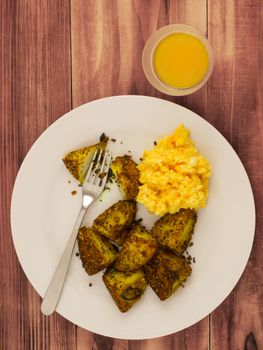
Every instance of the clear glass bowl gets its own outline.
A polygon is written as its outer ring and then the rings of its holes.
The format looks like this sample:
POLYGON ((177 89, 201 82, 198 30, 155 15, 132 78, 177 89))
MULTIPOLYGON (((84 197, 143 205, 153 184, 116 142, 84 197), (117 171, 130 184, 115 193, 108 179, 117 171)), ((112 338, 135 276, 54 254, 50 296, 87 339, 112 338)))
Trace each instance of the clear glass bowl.
POLYGON ((161 28, 152 35, 149 39, 145 45, 142 55, 142 64, 144 73, 146 77, 153 87, 162 92, 169 95, 176 96, 181 96, 190 94, 196 91, 202 87, 208 80, 212 72, 214 64, 213 55, 212 49, 210 44, 206 37, 200 32, 196 29, 188 25, 182 24, 173 24, 161 28), (178 88, 167 85, 162 81, 158 77, 155 72, 153 65, 153 55, 156 48, 160 41, 164 39, 165 37, 175 33, 184 33, 189 34, 195 37, 200 40, 207 50, 209 62, 208 63, 208 68, 203 78, 200 82, 193 86, 188 88, 178 88))

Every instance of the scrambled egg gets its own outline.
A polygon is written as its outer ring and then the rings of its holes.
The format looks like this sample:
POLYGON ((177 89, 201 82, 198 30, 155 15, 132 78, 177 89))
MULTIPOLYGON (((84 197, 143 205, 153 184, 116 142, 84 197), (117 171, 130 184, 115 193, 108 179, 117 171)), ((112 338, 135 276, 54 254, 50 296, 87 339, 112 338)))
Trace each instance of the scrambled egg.
POLYGON ((167 136, 159 140, 157 144, 151 151, 145 150, 142 161, 138 166, 140 173, 140 180, 141 184, 137 198, 138 202, 143 204, 147 208, 149 212, 162 216, 166 213, 175 213, 181 208, 185 208, 198 209, 206 206, 208 195, 208 180, 211 174, 211 167, 207 159, 199 153, 190 137, 190 131, 182 124, 177 127, 172 135, 167 136))

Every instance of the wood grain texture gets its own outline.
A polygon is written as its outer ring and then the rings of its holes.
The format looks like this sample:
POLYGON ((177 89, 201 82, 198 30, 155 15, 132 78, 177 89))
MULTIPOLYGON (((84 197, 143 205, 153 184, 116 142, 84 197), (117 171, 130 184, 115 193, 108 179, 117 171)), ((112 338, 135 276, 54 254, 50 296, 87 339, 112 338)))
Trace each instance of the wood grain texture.
POLYGON ((206 114, 206 86, 195 94, 178 99, 160 93, 149 84, 143 73, 141 59, 143 48, 150 35, 163 25, 180 22, 195 26, 205 34, 207 30, 206 11, 206 0, 173 0, 169 1, 157 0, 149 0, 145 2, 138 0, 106 0, 96 1, 90 0, 83 2, 72 0, 71 8, 72 38, 72 80, 73 106, 76 107, 85 102, 110 95, 137 94, 155 96, 174 101, 180 101, 180 104, 193 107, 196 112, 202 114, 206 114))
POLYGON ((237 286, 226 300, 211 316, 211 349, 263 349, 263 272, 262 268, 263 258, 262 252, 263 244, 262 238, 263 228, 263 213, 261 204, 263 200, 263 170, 262 166, 263 148, 262 91, 263 87, 262 80, 263 62, 262 57, 263 49, 263 12, 262 1, 243 0, 239 1, 230 0, 225 2, 217 1, 209 2, 208 14, 209 22, 209 38, 214 49, 216 65, 213 75, 208 84, 208 94, 209 112, 208 119, 225 135, 237 152, 246 168, 254 191, 257 213, 256 235, 251 256, 244 273, 237 286))
POLYGON ((1 60, 0 64, 1 74, 1 151, 0 155, 1 163, 1 193, 0 197, 1 205, 0 235, 1 247, 1 260, 0 271, 1 275, 0 342, 0 348, 5 350, 20 349, 65 349, 67 345, 71 349, 75 343, 75 326, 56 315, 49 319, 40 315, 40 299, 27 280, 18 262, 12 243, 9 216, 11 194, 16 174, 21 163, 31 145, 50 123, 66 112, 71 109, 71 78, 70 55, 70 5, 64 1, 45 1, 37 2, 33 0, 13 1, 1 1, 0 11, 1 37, 1 60))
POLYGON ((184 350, 263 350, 263 254, 263 210, 261 204, 263 200, 263 118, 262 96, 263 66, 263 0, 93 0, 58 0, 36 1, 32 0, 14 1, 2 0, 0 8, 0 39, 1 153, 0 201, 1 209, 0 232, 0 252, 1 256, 0 275, 0 349, 15 350, 39 349, 44 350, 184 350), (19 264, 12 244, 9 215, 12 188, 19 166, 32 144, 48 125, 70 109, 88 101, 107 96, 120 94, 139 94, 159 97, 176 102, 193 110, 211 122, 230 142, 238 153, 248 172, 254 192, 257 212, 257 222, 256 235, 251 256, 243 276, 229 297, 208 317, 182 332, 156 339, 140 341, 119 340, 101 336, 77 327, 57 314, 48 318, 40 314, 40 299, 27 280, 19 264), (145 42, 156 29, 170 23, 184 23, 192 25, 208 36, 215 53, 215 70, 207 85, 193 95, 179 98, 170 97, 158 92, 146 81, 141 66, 141 55, 145 42))

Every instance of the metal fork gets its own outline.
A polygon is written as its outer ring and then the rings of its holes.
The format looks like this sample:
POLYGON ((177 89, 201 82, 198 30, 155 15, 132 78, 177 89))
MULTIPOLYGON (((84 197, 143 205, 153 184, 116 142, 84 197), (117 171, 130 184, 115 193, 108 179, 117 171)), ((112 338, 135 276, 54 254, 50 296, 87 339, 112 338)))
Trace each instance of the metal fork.
POLYGON ((88 207, 97 199, 104 189, 111 160, 111 153, 107 150, 99 150, 97 149, 93 157, 82 186, 82 205, 71 235, 55 271, 48 287, 41 305, 41 310, 44 315, 50 315, 54 312, 62 290, 67 273, 73 251, 79 228, 88 207))

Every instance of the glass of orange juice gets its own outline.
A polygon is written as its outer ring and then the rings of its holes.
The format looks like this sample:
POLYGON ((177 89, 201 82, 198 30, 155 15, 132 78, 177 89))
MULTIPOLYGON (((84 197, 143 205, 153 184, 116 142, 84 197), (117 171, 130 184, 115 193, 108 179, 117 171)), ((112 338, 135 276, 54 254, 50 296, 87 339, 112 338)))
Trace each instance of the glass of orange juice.
POLYGON ((205 36, 196 29, 190 26, 182 24, 173 24, 161 28, 150 37, 144 48, 142 56, 142 63, 144 72, 148 80, 156 89, 169 95, 178 96, 186 95, 195 92, 205 84, 211 75, 213 68, 213 55, 211 46, 205 36))

